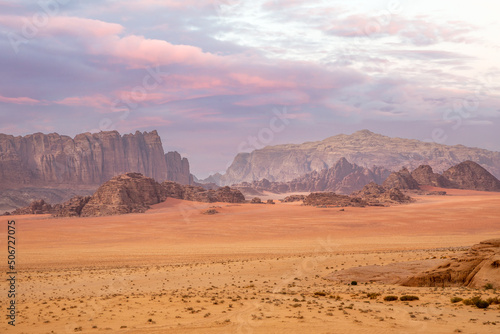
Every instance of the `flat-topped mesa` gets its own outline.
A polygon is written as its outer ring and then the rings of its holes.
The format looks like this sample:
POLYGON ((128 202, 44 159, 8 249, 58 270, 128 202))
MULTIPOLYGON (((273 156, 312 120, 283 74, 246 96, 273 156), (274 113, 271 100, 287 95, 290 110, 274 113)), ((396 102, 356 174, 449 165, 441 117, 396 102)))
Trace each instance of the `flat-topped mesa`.
POLYGON ((173 198, 192 201, 212 203, 214 202, 241 203, 245 202, 245 197, 239 190, 231 188, 227 186, 215 189, 208 189, 198 186, 183 185, 170 181, 166 181, 161 184, 168 197, 173 198))

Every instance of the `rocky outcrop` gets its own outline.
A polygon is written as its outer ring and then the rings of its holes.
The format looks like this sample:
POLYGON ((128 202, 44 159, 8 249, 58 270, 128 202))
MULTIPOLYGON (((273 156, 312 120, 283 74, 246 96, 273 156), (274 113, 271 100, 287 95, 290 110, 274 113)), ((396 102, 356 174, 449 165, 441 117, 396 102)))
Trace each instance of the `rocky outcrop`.
POLYGON ((53 213, 54 209, 51 205, 47 203, 42 199, 43 200, 37 200, 33 201, 30 205, 24 208, 21 208, 17 209, 10 213, 12 215, 19 215, 40 214, 48 214, 53 213))
POLYGON ((301 201, 302 203, 306 197, 306 195, 291 195, 286 197, 280 202, 286 203, 295 202, 301 201))
POLYGON ((500 191, 500 181, 483 167, 472 161, 466 161, 450 168, 443 173, 443 177, 450 181, 448 187, 453 188, 486 191, 500 191))
POLYGON ((367 130, 363 130, 349 135, 337 135, 321 141, 304 143, 299 145, 291 144, 286 145, 270 146, 248 153, 241 153, 236 156, 233 162, 224 175, 218 175, 211 178, 210 182, 216 182, 220 185, 229 185, 237 183, 266 179, 272 181, 287 182, 313 171, 320 171, 331 166, 342 157, 361 167, 382 166, 390 170, 398 170, 405 166, 412 170, 421 165, 430 165, 436 172, 441 172, 456 164, 466 160, 475 161, 492 172, 495 176, 500 177, 500 153, 476 148, 470 148, 460 145, 451 146, 400 138, 393 138, 373 133, 367 130))
POLYGON ((169 181, 164 181, 161 185, 168 197, 185 200, 211 203, 214 202, 241 203, 245 202, 245 198, 239 190, 233 189, 227 186, 219 188, 215 190, 211 189, 208 190, 202 187, 183 185, 169 181))
POLYGON ((64 185, 76 186, 81 185, 99 185, 117 175, 126 172, 138 172, 161 181, 167 179, 167 168, 163 149, 160 137, 156 131, 122 135, 116 131, 93 133, 83 133, 72 138, 55 133, 49 134, 36 133, 22 137, 17 137, 0 134, 0 183, 3 188, 10 189, 16 189, 29 185, 33 187, 54 187, 64 185))
POLYGON ((473 246, 469 251, 462 255, 451 259, 434 268, 411 277, 402 282, 402 285, 409 286, 420 286, 443 287, 453 286, 482 287, 487 284, 491 284, 495 288, 500 288, 500 239, 493 239, 485 241, 473 246))
POLYGON ((360 189, 369 182, 375 182, 380 183, 384 181, 390 173, 387 169, 376 167, 370 169, 358 166, 349 162, 344 158, 340 158, 332 167, 306 174, 289 182, 272 182, 266 179, 249 183, 245 182, 234 185, 237 189, 244 189, 247 193, 249 188, 253 189, 258 192, 267 191, 275 193, 302 192, 329 191, 341 194, 348 194, 360 189))
POLYGON ((321 207, 363 207, 369 204, 358 197, 354 197, 343 195, 339 195, 332 192, 323 192, 321 193, 312 193, 307 196, 304 200, 304 205, 318 206, 321 207))
POLYGON ((83 207, 79 216, 103 216, 119 214, 144 212, 152 205, 165 201, 167 197, 165 189, 158 183, 154 179, 146 177, 139 173, 128 173, 114 177, 103 184, 83 207))
POLYGON ((194 183, 193 177, 190 172, 190 167, 187 158, 182 158, 178 152, 169 152, 165 154, 167 176, 166 177, 167 180, 176 182, 182 184, 186 185, 190 185, 194 183))
POLYGON ((409 203, 414 201, 412 198, 402 193, 398 188, 394 188, 388 189, 377 184, 373 182, 367 184, 363 189, 357 192, 353 192, 351 196, 359 197, 366 201, 370 205, 376 205, 383 204, 381 205, 396 203, 409 203))
POLYGON ((418 182, 414 179, 406 167, 403 167, 400 171, 391 173, 383 183, 382 186, 388 189, 396 188, 406 190, 413 190, 420 189, 418 182))
POLYGON ((91 196, 75 196, 66 202, 62 204, 57 204, 54 206, 53 215, 55 217, 73 217, 80 216, 84 206, 91 200, 91 196))
POLYGON ((438 173, 434 173, 432 167, 428 165, 421 165, 411 172, 411 176, 419 185, 423 185, 437 187, 447 187, 451 185, 449 181, 444 177, 438 173))

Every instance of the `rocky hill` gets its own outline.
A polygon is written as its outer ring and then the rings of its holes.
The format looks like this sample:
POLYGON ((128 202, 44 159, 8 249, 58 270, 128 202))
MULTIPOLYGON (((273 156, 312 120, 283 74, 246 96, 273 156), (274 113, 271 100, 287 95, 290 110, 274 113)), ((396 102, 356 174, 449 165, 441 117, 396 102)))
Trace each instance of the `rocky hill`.
POLYGON ((346 159, 342 157, 330 168, 326 168, 320 171, 314 171, 288 182, 272 182, 266 179, 250 182, 245 182, 238 184, 232 186, 248 193, 250 188, 256 191, 255 196, 258 192, 267 191, 277 193, 300 192, 328 191, 340 194, 349 194, 355 191, 363 188, 363 186, 371 182, 382 183, 391 172, 384 168, 378 167, 374 167, 371 169, 352 164, 346 159))
POLYGON ((444 172, 442 176, 449 181, 448 187, 452 188, 467 189, 485 191, 500 191, 500 181, 489 172, 478 164, 471 161, 466 161, 450 168, 444 172))
POLYGON ((432 167, 428 165, 422 165, 417 168, 411 172, 411 176, 419 185, 423 185, 437 187, 450 187, 451 185, 450 181, 438 173, 434 173, 432 167))
POLYGON ((412 176, 406 167, 403 167, 400 171, 391 173, 383 183, 382 186, 387 189, 396 188, 404 190, 412 190, 419 189, 419 184, 412 176))
POLYGON ((183 185, 169 181, 164 181, 162 186, 165 190, 168 197, 179 199, 202 202, 206 202, 210 203, 214 202, 243 203, 245 199, 244 195, 239 190, 231 188, 227 186, 214 189, 208 189, 198 186, 183 185))
POLYGON ((375 183, 375 182, 371 182, 366 185, 359 191, 352 193, 352 196, 361 198, 365 201, 370 205, 374 206, 381 205, 393 204, 410 203, 414 201, 412 198, 402 193, 399 188, 386 188, 375 183))
POLYGON ((165 201, 167 197, 165 189, 157 182, 154 179, 146 177, 139 173, 127 173, 115 177, 101 185, 91 198, 83 207, 79 216, 102 216, 119 214, 144 212, 152 205, 165 201))
POLYGON ((211 177, 209 181, 224 185, 265 179, 272 181, 287 182, 313 171, 320 171, 334 165, 340 158, 344 157, 350 162, 362 167, 382 166, 394 172, 406 166, 410 171, 421 165, 429 165, 437 172, 441 172, 463 161, 470 160, 478 163, 490 171, 494 175, 500 178, 500 153, 477 148, 471 148, 460 145, 450 146, 415 140, 389 137, 373 133, 367 130, 362 130, 349 135, 343 134, 331 137, 321 141, 298 144, 293 144, 270 146, 248 153, 241 153, 237 155, 225 174, 211 177))
POLYGON ((194 181, 189 170, 189 162, 177 152, 164 153, 161 139, 156 131, 121 135, 116 131, 79 134, 73 138, 55 133, 49 134, 36 133, 22 137, 0 134, 0 211, 9 210, 26 205, 36 199, 42 198, 48 202, 55 203, 67 200, 76 194, 86 195, 96 190, 98 186, 117 175, 128 172, 138 172, 159 181, 170 180, 184 184, 190 184, 194 181))

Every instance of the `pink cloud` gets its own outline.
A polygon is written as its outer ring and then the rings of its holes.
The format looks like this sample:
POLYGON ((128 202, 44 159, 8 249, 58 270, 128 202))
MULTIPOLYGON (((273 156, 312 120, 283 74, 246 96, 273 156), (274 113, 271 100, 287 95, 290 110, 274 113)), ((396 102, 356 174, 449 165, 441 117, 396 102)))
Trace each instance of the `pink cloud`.
POLYGON ((7 97, 0 95, 0 102, 7 103, 15 104, 34 105, 43 103, 43 102, 38 100, 27 97, 7 97))
POLYGON ((62 99, 64 100, 56 101, 53 103, 69 106, 80 106, 91 107, 99 109, 104 109, 104 108, 108 109, 112 107, 114 103, 114 99, 110 99, 110 98, 100 94, 94 94, 96 95, 77 97, 69 97, 62 99))
POLYGON ((84 18, 63 16, 54 16, 47 19, 46 24, 34 24, 30 17, 7 15, 0 15, 0 24, 15 30, 22 34, 23 28, 26 24, 26 22, 31 23, 36 29, 35 33, 37 37, 44 36, 62 36, 66 35, 71 36, 82 36, 101 37, 119 34, 125 29, 119 24, 106 22, 98 20, 84 18))
POLYGON ((246 106, 274 105, 297 105, 304 104, 310 102, 310 96, 302 91, 286 91, 282 92, 278 92, 270 94, 263 94, 245 98, 233 104, 235 105, 246 106))

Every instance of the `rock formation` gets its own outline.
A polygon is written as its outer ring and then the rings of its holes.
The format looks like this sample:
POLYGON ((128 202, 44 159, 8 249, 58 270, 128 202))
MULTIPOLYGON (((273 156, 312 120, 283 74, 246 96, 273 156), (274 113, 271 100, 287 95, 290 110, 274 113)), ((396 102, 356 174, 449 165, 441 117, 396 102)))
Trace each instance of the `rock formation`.
POLYGON ((272 182, 266 179, 249 183, 245 182, 238 184, 232 186, 248 193, 250 188, 257 192, 268 191, 275 193, 302 192, 327 191, 335 192, 341 194, 348 194, 360 189, 369 182, 375 182, 380 183, 384 181, 390 173, 387 169, 376 167, 370 169, 358 166, 349 162, 344 158, 340 158, 331 168, 327 168, 320 171, 314 171, 288 182, 272 182))
POLYGON ((41 133, 18 137, 0 134, 0 183, 5 188, 13 189, 28 185, 39 187, 54 187, 58 185, 99 185, 117 175, 126 172, 138 172, 161 181, 167 179, 166 164, 161 140, 156 131, 122 135, 115 131, 93 133, 85 133, 77 135, 74 139, 54 133, 46 135, 41 133))
POLYGON ((420 185, 424 185, 436 187, 447 187, 451 185, 449 181, 444 177, 438 173, 434 173, 431 166, 427 165, 421 165, 411 172, 412 178, 420 185))
POLYGON ((53 212, 54 211, 53 207, 42 199, 43 200, 37 200, 33 201, 30 205, 24 208, 21 208, 17 209, 10 213, 12 215, 18 215, 39 214, 49 214, 53 212))
POLYGON ((62 204, 58 204, 54 205, 53 212, 53 217, 71 217, 80 216, 82 211, 84 207, 90 200, 92 196, 75 196, 66 202, 62 204))
POLYGON ((337 135, 321 141, 304 143, 299 145, 293 144, 270 146, 248 153, 241 153, 237 155, 225 174, 212 177, 209 181, 224 185, 267 179, 271 181, 287 182, 313 171, 320 171, 331 166, 342 157, 361 167, 382 166, 390 170, 398 170, 405 166, 411 170, 423 164, 430 165, 436 172, 441 172, 454 165, 466 160, 476 161, 489 170, 496 176, 500 178, 500 153, 476 148, 470 148, 460 145, 451 146, 400 138, 391 138, 364 130, 348 135, 337 135))
POLYGON ((22 137, 0 134, 0 188, 2 192, 0 196, 0 210, 7 210, 28 205, 32 200, 43 198, 46 202, 55 203, 67 200, 76 195, 87 195, 93 193, 98 186, 117 175, 128 172, 137 172, 161 182, 165 180, 170 180, 184 184, 193 184, 193 178, 189 170, 189 162, 176 152, 164 153, 160 137, 156 131, 122 135, 115 131, 79 134, 73 138, 55 133, 49 134, 36 133, 22 137))
POLYGON ((306 195, 289 195, 291 196, 286 196, 281 202, 285 203, 301 201, 302 203, 306 197, 306 195))
POLYGON ((495 288, 500 288, 500 239, 491 239, 475 245, 466 253, 450 260, 432 269, 413 276, 402 282, 402 285, 409 286, 427 286, 436 287, 463 286, 480 288, 487 284, 491 284, 495 288))
POLYGON ((178 152, 169 152, 165 154, 167 176, 166 177, 167 180, 176 182, 182 184, 186 185, 190 185, 194 183, 193 177, 190 172, 190 167, 187 158, 182 158, 178 152))
POLYGON ((382 186, 387 189, 396 188, 406 190, 414 190, 420 188, 418 183, 412 176, 406 167, 403 167, 400 171, 391 173, 383 183, 382 186))
POLYGON ((318 206, 323 207, 349 207, 347 206, 356 207, 363 207, 369 204, 358 197, 354 197, 343 195, 339 195, 332 192, 323 192, 321 193, 312 193, 304 199, 304 205, 318 206))
POLYGON ((191 201, 206 202, 210 203, 215 202, 240 203, 244 202, 245 198, 239 190, 233 189, 227 186, 219 188, 215 190, 210 189, 208 190, 202 187, 185 185, 181 185, 177 183, 169 181, 166 181, 161 184, 167 196, 173 198, 187 200, 191 201))
POLYGON ((139 173, 127 173, 115 177, 101 185, 90 199, 87 204, 83 206, 80 216, 102 216, 119 214, 144 212, 152 205, 165 201, 167 197, 165 189, 158 183, 154 179, 146 177, 139 173))
POLYGON ((468 189, 472 190, 487 191, 500 191, 500 181, 483 167, 472 161, 466 161, 450 168, 443 173, 443 177, 447 179, 451 183, 450 188, 468 189))
POLYGON ((366 201, 370 205, 381 205, 395 203, 409 203, 414 201, 412 198, 404 194, 397 188, 392 188, 388 189, 377 184, 372 182, 364 186, 363 189, 357 192, 353 192, 351 196, 359 197, 366 201))

